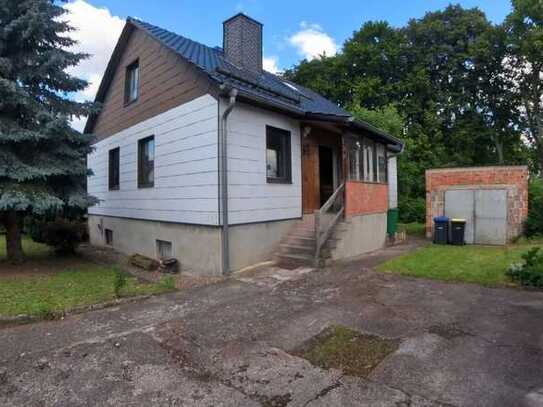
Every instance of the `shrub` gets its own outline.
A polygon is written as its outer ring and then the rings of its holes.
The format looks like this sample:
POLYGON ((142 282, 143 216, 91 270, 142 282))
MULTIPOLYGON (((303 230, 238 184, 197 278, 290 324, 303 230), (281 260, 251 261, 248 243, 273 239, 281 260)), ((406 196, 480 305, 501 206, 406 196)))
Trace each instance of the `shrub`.
POLYGON ((529 188, 529 208, 528 217, 526 223, 526 236, 543 235, 543 181, 541 178, 537 178, 530 181, 529 188))
POLYGON ((415 223, 413 222, 422 223, 425 221, 426 207, 426 203, 424 198, 410 198, 404 197, 399 200, 399 214, 400 222, 405 223, 415 223))
POLYGON ((529 250, 529 251, 522 255, 523 262, 511 264, 511 265, 507 271, 507 275, 514 281, 518 281, 522 286, 539 287, 543 287, 543 251, 536 247, 529 250))
POLYGON ((120 297, 122 288, 126 286, 127 282, 127 274, 122 271, 118 269, 115 270, 114 281, 114 292, 116 297, 120 297))
POLYGON ((57 254, 73 254, 86 235, 86 225, 81 222, 62 219, 57 219, 53 221, 46 221, 34 220, 27 226, 27 230, 34 241, 53 247, 57 254))
POLYGON ((166 276, 162 278, 159 283, 160 287, 166 290, 175 290, 176 288, 175 278, 172 276, 166 276))

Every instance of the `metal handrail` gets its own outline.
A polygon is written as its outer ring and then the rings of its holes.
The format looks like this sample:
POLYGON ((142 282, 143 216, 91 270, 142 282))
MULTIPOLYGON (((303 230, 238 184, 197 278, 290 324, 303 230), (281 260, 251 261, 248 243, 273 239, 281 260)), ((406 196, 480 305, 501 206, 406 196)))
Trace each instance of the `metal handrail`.
POLYGON ((342 183, 334 192, 319 210, 315 211, 315 240, 316 244, 314 261, 316 266, 318 266, 321 249, 328 239, 335 226, 343 215, 345 210, 344 201, 341 201, 341 206, 338 211, 329 223, 328 225, 323 225, 321 221, 323 217, 334 204, 338 201, 338 197, 343 198, 343 194, 342 193, 345 187, 345 183, 342 183))

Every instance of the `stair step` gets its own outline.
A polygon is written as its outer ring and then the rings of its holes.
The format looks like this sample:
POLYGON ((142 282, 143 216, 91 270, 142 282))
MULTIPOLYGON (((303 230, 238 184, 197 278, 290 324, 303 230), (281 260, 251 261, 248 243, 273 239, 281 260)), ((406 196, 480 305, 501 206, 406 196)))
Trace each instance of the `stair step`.
POLYGON ((284 249, 289 249, 304 250, 308 250, 312 251, 316 249, 314 245, 302 244, 298 244, 291 242, 285 242, 278 245, 284 249))
POLYGON ((276 255, 278 258, 288 260, 294 260, 306 262, 313 262, 314 258, 314 257, 309 255, 280 253, 276 255))
POLYGON ((307 230, 303 230, 298 229, 294 230, 289 234, 294 235, 310 236, 314 236, 315 234, 315 233, 312 229, 311 231, 307 230))
POLYGON ((315 248, 313 247, 302 246, 286 245, 281 245, 280 249, 279 250, 279 254, 296 254, 306 255, 306 254, 311 256, 315 254, 315 248))
POLYGON ((315 241, 315 237, 313 236, 302 235, 296 234, 292 233, 294 234, 290 234, 286 237, 285 241, 294 240, 299 240, 309 242, 313 242, 315 241))

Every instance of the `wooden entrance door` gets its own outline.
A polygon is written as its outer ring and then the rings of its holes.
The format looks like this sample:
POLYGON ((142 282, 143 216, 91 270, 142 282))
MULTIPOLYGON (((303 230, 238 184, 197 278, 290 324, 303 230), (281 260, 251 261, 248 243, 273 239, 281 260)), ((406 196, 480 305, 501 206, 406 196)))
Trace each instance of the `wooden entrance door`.
POLYGON ((312 213, 320 208, 319 202, 320 200, 319 165, 319 152, 318 145, 307 142, 303 144, 302 169, 302 189, 303 213, 306 214, 312 213))

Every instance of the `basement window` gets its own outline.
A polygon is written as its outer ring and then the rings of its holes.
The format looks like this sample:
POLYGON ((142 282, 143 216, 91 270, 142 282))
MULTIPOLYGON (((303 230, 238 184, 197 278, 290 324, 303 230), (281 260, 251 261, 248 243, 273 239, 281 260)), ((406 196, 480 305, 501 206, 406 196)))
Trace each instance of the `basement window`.
POLYGON ((266 174, 268 183, 291 183, 291 134, 289 131, 269 126, 266 126, 266 174))
POLYGON ((160 240, 156 240, 156 245, 158 258, 161 259, 173 258, 173 253, 172 242, 168 241, 160 240))
POLYGON ((110 229, 105 229, 105 241, 106 245, 112 246, 113 244, 113 231, 110 229))
POLYGON ((139 84, 139 61, 137 60, 126 68, 125 83, 125 104, 129 104, 135 102, 138 98, 139 90, 138 92, 139 84))

